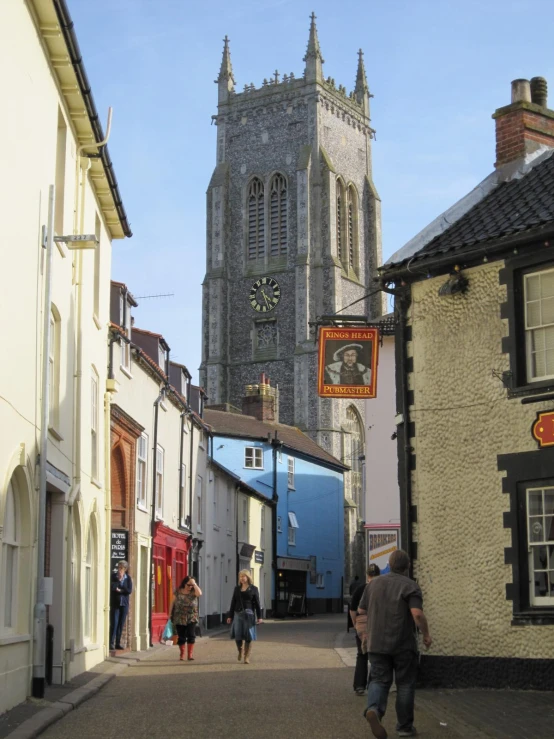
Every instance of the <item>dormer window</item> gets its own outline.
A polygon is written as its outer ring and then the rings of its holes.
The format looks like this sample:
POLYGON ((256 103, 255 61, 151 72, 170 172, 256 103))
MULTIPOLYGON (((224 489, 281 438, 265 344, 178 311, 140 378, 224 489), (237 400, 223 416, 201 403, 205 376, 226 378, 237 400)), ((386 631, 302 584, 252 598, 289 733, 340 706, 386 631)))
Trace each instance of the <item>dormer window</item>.
POLYGON ((166 372, 166 364, 167 354, 161 343, 158 346, 158 364, 161 370, 165 372, 166 372))

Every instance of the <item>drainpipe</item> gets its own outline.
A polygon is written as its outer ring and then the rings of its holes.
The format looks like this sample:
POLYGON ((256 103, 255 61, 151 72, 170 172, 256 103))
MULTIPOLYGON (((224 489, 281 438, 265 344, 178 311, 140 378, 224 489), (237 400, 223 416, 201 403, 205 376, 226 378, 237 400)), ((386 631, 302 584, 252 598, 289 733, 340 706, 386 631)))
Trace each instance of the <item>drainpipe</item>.
POLYGON ((156 473, 157 457, 158 424, 159 412, 159 406, 165 397, 167 388, 163 386, 158 397, 154 402, 154 422, 153 445, 153 462, 152 464, 153 476, 151 514, 151 538, 150 561, 151 581, 149 591, 149 637, 150 647, 153 647, 153 634, 152 627, 153 605, 153 596, 155 584, 154 559, 154 542, 156 518, 156 489, 157 477, 156 473))
POLYGON ((180 415, 180 441, 179 464, 179 501, 178 524, 179 529, 183 528, 182 514, 183 510, 183 465, 184 443, 184 434, 186 411, 183 411, 180 415))
POLYGON ((239 503, 239 496, 240 488, 238 484, 235 490, 236 494, 235 505, 235 543, 236 565, 236 576, 235 580, 238 584, 238 580, 240 568, 240 560, 238 547, 239 539, 239 515, 238 511, 239 503))
MULTIPOLYGON (((193 530, 192 522, 193 500, 193 468, 194 456, 193 452, 194 448, 194 429, 195 425, 191 416, 190 452, 189 469, 189 526, 192 536, 192 528, 193 530)), ((192 547, 191 549, 191 554, 189 566, 189 571, 192 571, 192 547)))
POLYGON ((46 523, 46 477, 48 446, 48 433, 50 402, 49 391, 49 362, 51 337, 50 326, 52 279, 53 234, 55 198, 55 189, 52 184, 49 188, 48 217, 46 237, 45 282, 45 289, 43 323, 41 415, 39 477, 37 559, 37 589, 34 610, 34 635, 32 697, 43 698, 45 689, 46 633, 46 612, 44 587, 46 523))
POLYGON ((273 576, 272 591, 273 589, 272 608, 274 614, 277 606, 276 593, 277 561, 277 523, 278 501, 277 476, 277 455, 278 451, 282 446, 282 442, 278 441, 277 431, 275 431, 274 438, 271 442, 272 446, 273 476, 273 494, 272 498, 274 502, 274 509, 272 517, 272 543, 273 549, 272 566, 273 576))
MULTIPOLYGON (((107 391, 104 394, 104 458, 105 502, 105 555, 106 559, 104 571, 106 573, 104 586, 104 634, 111 638, 109 630, 110 620, 111 572, 110 568, 111 560, 111 456, 111 393, 107 391)), ((106 659, 109 655, 109 642, 105 640, 104 646, 106 659)))
POLYGON ((397 426, 397 442, 399 465, 400 499, 401 546, 408 554, 412 560, 412 527, 411 504, 412 495, 411 464, 411 448, 409 444, 409 431, 410 415, 408 397, 408 380, 406 371, 407 353, 407 314, 410 303, 410 289, 408 286, 402 294, 395 293, 395 304, 398 308, 399 320, 396 330, 395 345, 397 404, 403 419, 397 426))

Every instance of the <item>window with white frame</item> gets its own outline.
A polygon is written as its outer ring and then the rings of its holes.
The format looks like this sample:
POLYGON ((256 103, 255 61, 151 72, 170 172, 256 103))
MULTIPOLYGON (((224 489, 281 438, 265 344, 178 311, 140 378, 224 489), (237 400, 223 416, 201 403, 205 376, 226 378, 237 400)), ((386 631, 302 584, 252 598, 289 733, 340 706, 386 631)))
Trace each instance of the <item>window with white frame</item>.
POLYGON ((148 435, 143 432, 137 441, 137 476, 136 474, 137 502, 138 506, 146 510, 147 502, 147 469, 148 447, 148 435))
POLYGON ((295 461, 294 457, 288 456, 288 474, 287 483, 288 489, 294 489, 295 485, 295 461))
POLYGON ((123 337, 120 339, 121 347, 121 366, 129 372, 131 369, 131 347, 130 343, 131 339, 131 307, 125 294, 122 298, 123 312, 121 319, 121 326, 128 341, 125 341, 123 337))
POLYGON ((60 347, 61 333, 60 329, 61 325, 60 317, 56 307, 52 306, 50 317, 49 365, 49 373, 48 377, 49 387, 49 427, 57 430, 59 423, 59 396, 60 374, 60 347))
POLYGON ((20 536, 19 513, 16 482, 13 477, 8 486, 4 507, 3 533, 2 544, 2 569, 0 581, 3 605, 3 625, 5 629, 14 629, 16 625, 18 568, 19 558, 20 536))
POLYGON ((197 477, 196 495, 197 511, 197 527, 199 531, 202 531, 203 525, 203 477, 199 475, 197 477))
POLYGON ((166 352, 161 343, 159 343, 158 346, 158 365, 163 372, 167 371, 166 370, 166 352))
POLYGON ((523 279, 524 297, 524 315, 527 381, 532 382, 554 378, 554 268, 542 271, 525 274, 523 279))
POLYGON ((282 518, 281 516, 277 516, 277 531, 278 533, 282 533, 282 518))
POLYGON ((182 463, 181 468, 180 491, 181 515, 181 526, 189 526, 191 521, 188 521, 189 515, 189 504, 188 497, 186 493, 186 487, 187 471, 186 464, 182 463))
POLYGON ((94 533, 92 523, 89 530, 85 563, 84 594, 84 607, 85 611, 84 616, 84 638, 90 641, 94 639, 95 631, 96 601, 95 568, 95 564, 97 559, 96 546, 96 539, 94 533))
POLYGON ((156 510, 156 514, 160 519, 163 515, 163 504, 164 482, 164 449, 158 444, 156 452, 156 504, 155 502, 156 510))
POLYGON ((98 461, 99 450, 98 427, 98 421, 99 409, 98 405, 99 395, 99 379, 96 371, 93 367, 91 379, 91 417, 90 421, 91 433, 91 476, 93 480, 97 480, 99 475, 99 466, 98 461))
POLYGON ((260 545, 262 550, 265 549, 265 517, 266 509, 265 505, 262 505, 260 511, 260 545))
POLYGON ((316 587, 321 589, 325 587, 325 577, 323 573, 317 573, 316 576, 316 587))
POLYGON ((526 496, 528 555, 530 582, 530 604, 536 606, 554 606, 554 487, 529 487, 526 491, 526 496))
POLYGON ((288 544, 292 546, 296 546, 296 531, 299 527, 298 521, 295 513, 290 511, 288 513, 288 544))
POLYGON ((218 509, 219 505, 219 487, 220 481, 218 476, 214 474, 213 489, 213 524, 216 528, 219 523, 218 519, 219 513, 218 509))
POLYGON ((232 491, 230 487, 228 487, 226 497, 226 525, 228 531, 232 528, 232 491))
POLYGON ((244 464, 245 468, 263 469, 263 449, 260 447, 245 447, 245 460, 244 464))

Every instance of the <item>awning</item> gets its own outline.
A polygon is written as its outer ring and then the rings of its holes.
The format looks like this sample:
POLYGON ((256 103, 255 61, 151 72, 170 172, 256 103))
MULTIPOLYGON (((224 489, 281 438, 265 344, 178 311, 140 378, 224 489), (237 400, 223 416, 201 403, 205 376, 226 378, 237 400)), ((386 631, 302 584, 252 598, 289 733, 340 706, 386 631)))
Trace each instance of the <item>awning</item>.
POLYGON ((292 512, 289 512, 288 515, 289 519, 289 523, 292 528, 298 529, 299 527, 298 520, 297 522, 296 514, 292 512))

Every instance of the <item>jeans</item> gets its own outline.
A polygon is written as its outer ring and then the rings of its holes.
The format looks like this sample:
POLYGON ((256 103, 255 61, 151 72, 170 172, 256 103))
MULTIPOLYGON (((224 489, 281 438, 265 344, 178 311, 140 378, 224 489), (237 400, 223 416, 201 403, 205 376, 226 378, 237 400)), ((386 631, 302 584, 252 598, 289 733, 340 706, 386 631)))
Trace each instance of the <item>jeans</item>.
POLYGON ((393 672, 397 688, 396 704, 397 724, 397 730, 409 730, 413 727, 415 688, 418 665, 418 657, 416 652, 406 651, 394 655, 374 653, 369 653, 369 660, 371 664, 371 680, 368 686, 367 705, 367 710, 375 710, 381 719, 386 711, 388 695, 393 679, 393 672))
POLYGON ((194 644, 196 637, 196 623, 191 623, 189 624, 178 624, 177 623, 175 627, 178 635, 178 644, 179 646, 183 645, 188 642, 190 644, 194 644))
POLYGON ((110 608, 110 648, 113 649, 120 646, 122 630, 125 623, 129 608, 128 604, 122 606, 118 606, 110 608))
POLYGON ((361 689, 365 690, 368 682, 368 653, 363 654, 362 649, 361 641, 357 633, 355 636, 356 640, 357 650, 356 664, 355 669, 353 685, 354 690, 361 689))

